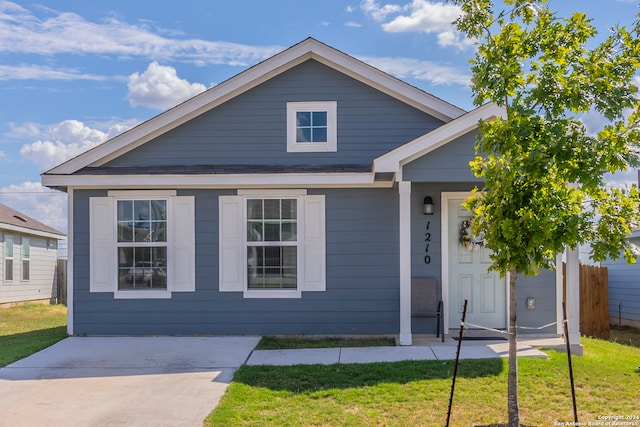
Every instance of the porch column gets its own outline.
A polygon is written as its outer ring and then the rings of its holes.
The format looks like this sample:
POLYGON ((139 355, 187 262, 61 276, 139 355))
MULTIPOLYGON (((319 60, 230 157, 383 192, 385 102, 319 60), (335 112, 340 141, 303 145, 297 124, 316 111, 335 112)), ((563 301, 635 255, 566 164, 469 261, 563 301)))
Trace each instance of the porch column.
POLYGON ((566 302, 569 336, 572 352, 582 356, 582 348, 580 340, 580 274, 579 255, 578 250, 572 250, 567 247, 566 254, 566 302))
POLYGON ((411 316, 411 182, 403 181, 398 183, 399 199, 399 245, 400 287, 400 328, 399 341, 400 345, 412 345, 411 316))

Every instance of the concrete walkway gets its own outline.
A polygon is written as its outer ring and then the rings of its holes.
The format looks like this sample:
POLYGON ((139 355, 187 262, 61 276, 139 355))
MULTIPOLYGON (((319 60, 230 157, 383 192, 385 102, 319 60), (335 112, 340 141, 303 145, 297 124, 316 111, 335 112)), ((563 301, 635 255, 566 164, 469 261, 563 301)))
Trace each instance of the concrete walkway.
MULTIPOLYGON (((254 350, 248 360, 246 365, 273 365, 320 364, 393 362, 407 360, 452 360, 456 358, 457 342, 449 337, 443 342, 436 338, 428 339, 414 339, 414 346, 398 346, 309 349, 281 350, 254 350)), ((508 342, 504 340, 487 341, 483 340, 470 340, 462 342, 460 358, 465 359, 504 358, 508 357, 508 342)), ((536 347, 551 348, 561 346, 564 342, 562 338, 532 339, 518 342, 518 357, 528 357, 545 358, 548 356, 536 347)))
MULTIPOLYGON (((71 337, 0 370, 0 426, 20 427, 41 426, 53 427, 82 426, 109 426, 198 427, 217 404, 231 380, 236 369, 243 365, 277 365, 390 362, 405 360, 442 360, 455 358, 457 342, 449 337, 444 344, 436 339, 416 339, 411 347, 386 347, 280 350, 275 351, 253 350, 261 337, 71 337)), ((461 358, 484 358, 507 357, 507 341, 470 341, 463 341, 461 358)), ((546 357, 535 345, 550 347, 564 343, 562 339, 519 342, 519 357, 546 357)))

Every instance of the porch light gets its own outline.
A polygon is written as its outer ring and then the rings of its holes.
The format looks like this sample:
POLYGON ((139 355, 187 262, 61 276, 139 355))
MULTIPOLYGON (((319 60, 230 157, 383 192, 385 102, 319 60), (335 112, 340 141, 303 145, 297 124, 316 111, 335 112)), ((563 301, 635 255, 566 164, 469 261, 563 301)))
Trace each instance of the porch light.
POLYGON ((429 195, 424 198, 423 207, 423 213, 426 215, 433 215, 434 213, 434 204, 432 199, 429 195))

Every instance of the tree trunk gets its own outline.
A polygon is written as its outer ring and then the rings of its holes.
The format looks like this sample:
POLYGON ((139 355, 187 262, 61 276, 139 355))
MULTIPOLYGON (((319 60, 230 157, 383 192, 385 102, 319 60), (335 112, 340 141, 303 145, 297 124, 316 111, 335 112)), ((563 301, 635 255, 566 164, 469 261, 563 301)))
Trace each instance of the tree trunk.
POLYGON ((511 267, 509 273, 509 293, 510 297, 509 302, 509 346, 508 369, 508 403, 509 427, 520 427, 519 415, 518 394, 518 379, 517 356, 517 313, 516 290, 517 272, 515 267, 511 267))

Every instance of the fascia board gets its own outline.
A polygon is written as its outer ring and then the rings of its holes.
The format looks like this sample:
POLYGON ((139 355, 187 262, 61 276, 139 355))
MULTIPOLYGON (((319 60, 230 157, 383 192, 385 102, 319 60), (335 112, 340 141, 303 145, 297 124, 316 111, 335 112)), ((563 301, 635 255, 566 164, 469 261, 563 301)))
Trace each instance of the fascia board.
POLYGON ((478 127, 479 120, 489 121, 497 117, 506 117, 506 111, 495 104, 490 103, 473 110, 457 119, 441 126, 379 157, 374 160, 374 171, 379 173, 386 172, 390 172, 399 173, 402 166, 428 153, 465 134, 478 127))
POLYGON ((124 153, 141 145, 166 132, 258 85, 307 59, 295 46, 292 51, 285 51, 192 98, 116 137, 46 172, 53 174, 71 174, 89 165, 100 166, 124 153))
POLYGON ((368 187, 372 188, 377 187, 387 188, 393 186, 393 181, 375 181, 375 174, 370 173, 353 173, 267 174, 237 174, 165 175, 59 175, 42 174, 42 184, 51 187, 71 187, 75 189, 92 188, 126 189, 137 188, 250 188, 323 188, 336 187, 353 188, 368 187))
POLYGON ((16 226, 11 224, 0 223, 0 230, 5 230, 18 233, 44 237, 56 239, 60 240, 66 238, 64 235, 47 232, 33 229, 29 228, 16 226))
POLYGON ((465 111, 399 80, 367 64, 313 39, 310 38, 252 67, 208 90, 108 141, 81 154, 70 160, 47 171, 46 174, 71 174, 87 166, 100 166, 174 128, 297 65, 308 59, 313 58, 383 92, 432 115, 446 122, 461 115, 465 111))
POLYGON ((313 54, 312 58, 353 78, 435 117, 443 121, 448 122, 464 114, 464 110, 404 82, 366 63, 323 44, 314 44, 311 51, 313 54))

